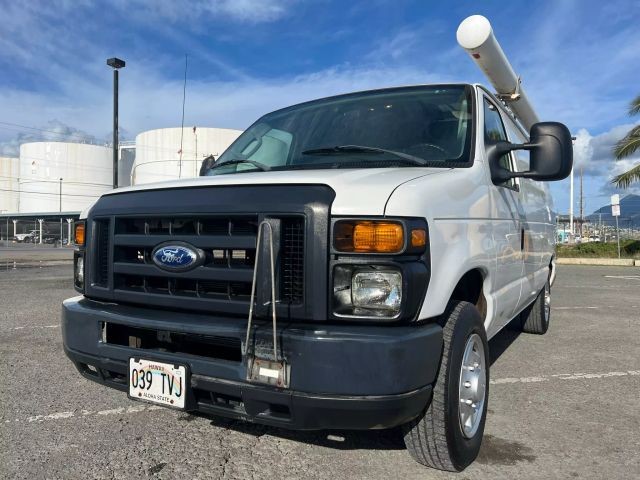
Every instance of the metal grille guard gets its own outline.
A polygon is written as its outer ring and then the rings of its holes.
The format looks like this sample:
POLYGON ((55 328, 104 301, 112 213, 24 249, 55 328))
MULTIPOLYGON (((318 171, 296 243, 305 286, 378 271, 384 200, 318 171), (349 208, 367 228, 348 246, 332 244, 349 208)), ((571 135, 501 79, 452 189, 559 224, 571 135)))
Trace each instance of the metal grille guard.
POLYGON ((289 388, 290 367, 284 359, 278 361, 277 336, 276 294, 275 287, 275 270, 273 244, 273 228, 267 220, 263 220, 258 227, 255 259, 250 299, 248 321, 243 354, 246 360, 248 381, 263 383, 283 388, 289 388), (249 349, 255 297, 258 266, 260 262, 262 233, 264 226, 268 227, 267 231, 269 239, 271 295, 272 326, 273 332, 273 360, 256 357, 255 348, 249 349))

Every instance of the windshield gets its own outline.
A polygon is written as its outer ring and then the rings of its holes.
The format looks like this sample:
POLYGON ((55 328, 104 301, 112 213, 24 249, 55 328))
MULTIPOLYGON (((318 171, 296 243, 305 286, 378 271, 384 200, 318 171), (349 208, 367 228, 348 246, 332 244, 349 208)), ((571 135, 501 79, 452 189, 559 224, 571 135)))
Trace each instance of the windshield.
POLYGON ((203 168, 203 175, 213 175, 252 171, 333 168, 356 168, 397 166, 414 167, 418 166, 441 167, 463 166, 468 164, 471 140, 471 88, 463 85, 409 87, 357 93, 309 102, 267 114, 246 130, 213 164, 203 168))

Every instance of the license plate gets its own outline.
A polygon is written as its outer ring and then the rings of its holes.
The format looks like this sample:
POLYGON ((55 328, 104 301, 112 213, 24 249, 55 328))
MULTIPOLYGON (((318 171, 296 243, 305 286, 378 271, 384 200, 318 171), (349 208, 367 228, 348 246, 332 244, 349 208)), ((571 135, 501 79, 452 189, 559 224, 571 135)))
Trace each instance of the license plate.
POLYGON ((175 408, 184 409, 187 386, 186 367, 149 360, 130 358, 129 367, 129 397, 136 399, 175 408))

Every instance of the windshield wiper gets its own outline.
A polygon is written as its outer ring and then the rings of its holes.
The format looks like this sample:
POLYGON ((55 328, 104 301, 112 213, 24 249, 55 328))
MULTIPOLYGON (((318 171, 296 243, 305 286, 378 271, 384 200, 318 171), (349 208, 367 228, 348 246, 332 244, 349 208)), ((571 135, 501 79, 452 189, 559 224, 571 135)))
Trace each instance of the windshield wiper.
POLYGON ((374 147, 355 145, 339 145, 337 146, 311 149, 300 152, 304 155, 323 155, 340 154, 363 153, 369 153, 390 154, 400 159, 405 160, 415 165, 424 166, 429 165, 428 161, 422 158, 400 152, 374 147))
POLYGON ((267 171, 271 170, 271 167, 262 163, 253 160, 247 159, 233 159, 220 163, 216 163, 208 169, 211 170, 227 165, 232 165, 236 164, 247 163, 252 165, 258 169, 262 171, 267 171))

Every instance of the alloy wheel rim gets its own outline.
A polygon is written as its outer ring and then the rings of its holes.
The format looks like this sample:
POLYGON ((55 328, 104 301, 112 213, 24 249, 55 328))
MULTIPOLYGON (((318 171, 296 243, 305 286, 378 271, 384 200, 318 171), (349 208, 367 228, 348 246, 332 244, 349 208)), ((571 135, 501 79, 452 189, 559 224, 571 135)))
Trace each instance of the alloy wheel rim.
POLYGON ((459 387, 459 419, 460 425, 463 435, 467 438, 472 438, 476 433, 480 424, 486 398, 486 388, 487 376, 484 347, 481 337, 474 333, 467 340, 465 348, 460 372, 459 387))

